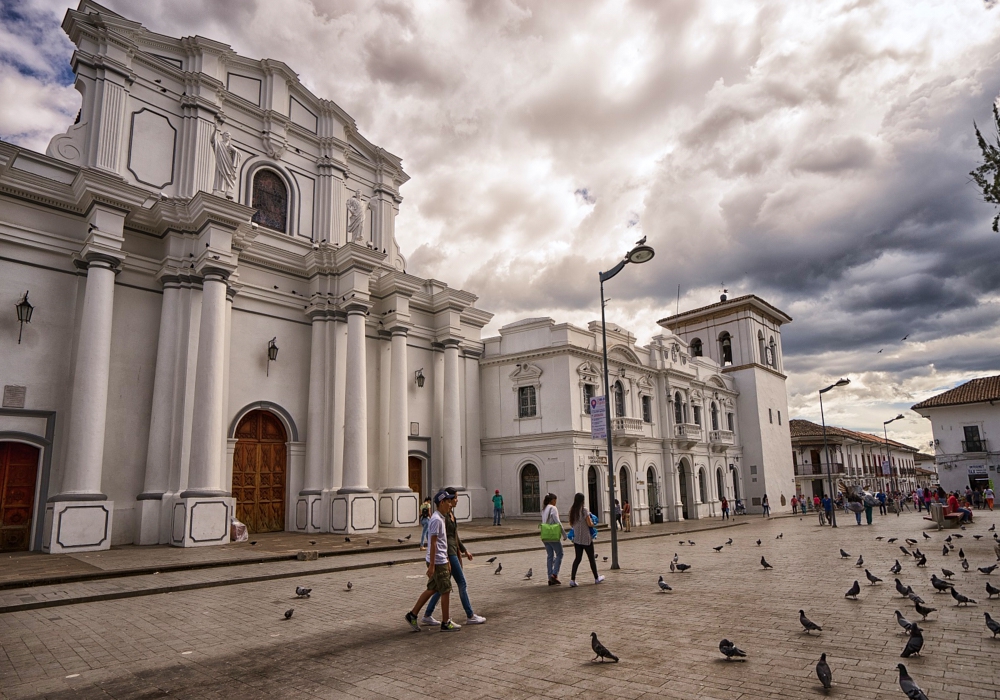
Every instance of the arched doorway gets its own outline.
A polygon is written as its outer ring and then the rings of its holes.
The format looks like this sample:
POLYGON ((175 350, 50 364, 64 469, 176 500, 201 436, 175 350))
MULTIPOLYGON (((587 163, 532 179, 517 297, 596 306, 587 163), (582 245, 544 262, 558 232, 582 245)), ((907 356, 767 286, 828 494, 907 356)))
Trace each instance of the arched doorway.
POLYGON ((30 547, 30 535, 35 494, 35 488, 40 451, 38 447, 20 442, 0 442, 0 551, 27 551, 30 547))
POLYGON ((726 496, 726 491, 725 480, 723 472, 721 468, 717 468, 717 472, 716 475, 717 479, 718 497, 719 500, 726 496))
POLYGON ((425 496, 424 490, 423 467, 424 461, 418 456, 410 455, 408 458, 408 486, 414 493, 418 494, 421 501, 425 496))
POLYGON ((647 468, 646 477, 647 503, 651 514, 651 520, 653 513, 659 505, 656 477, 654 467, 650 466, 647 468))
POLYGON ((280 531, 285 530, 287 435, 284 426, 275 414, 265 410, 253 410, 242 418, 235 431, 236 443, 233 462, 233 496, 236 500, 236 518, 246 524, 250 533, 280 531))
POLYGON ((588 510, 592 513, 601 514, 599 499, 598 477, 596 468, 591 466, 588 471, 588 510))
POLYGON ((686 460, 681 460, 678 469, 678 475, 680 495, 682 504, 682 514, 685 519, 689 519, 691 515, 689 489, 688 491, 689 468, 686 460))
POLYGON ((708 486, 707 483, 707 475, 704 467, 700 467, 698 473, 698 477, 699 495, 700 503, 706 503, 709 501, 707 491, 708 486))
POLYGON ((732 480, 733 490, 733 494, 734 500, 740 500, 741 498, 739 483, 739 477, 735 466, 731 466, 730 469, 732 480))
POLYGON ((619 475, 620 495, 622 505, 625 501, 632 502, 630 488, 629 473, 626 467, 620 467, 619 475))
POLYGON ((521 513, 539 513, 541 509, 540 502, 540 486, 539 473, 536 467, 532 464, 527 464, 522 468, 520 481, 521 487, 521 513))

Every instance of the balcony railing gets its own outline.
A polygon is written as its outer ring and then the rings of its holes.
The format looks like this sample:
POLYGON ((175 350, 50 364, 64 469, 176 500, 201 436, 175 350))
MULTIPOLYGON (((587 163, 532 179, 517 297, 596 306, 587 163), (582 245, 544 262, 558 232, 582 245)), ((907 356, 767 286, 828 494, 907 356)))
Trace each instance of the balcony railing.
POLYGON ((639 435, 643 435, 643 422, 640 418, 622 417, 617 417, 612 419, 612 430, 613 434, 639 435))
POLYGON ((724 430, 715 430, 710 431, 709 438, 711 443, 718 443, 728 445, 734 444, 734 434, 732 431, 724 430))
POLYGON ((974 440, 962 441, 962 451, 965 453, 983 453, 988 451, 987 443, 986 439, 980 438, 982 439, 974 440))
MULTIPOLYGON (((826 469, 827 463, 807 463, 805 464, 800 464, 795 467, 795 472, 797 476, 825 476, 827 472, 826 469)), ((832 474, 846 474, 843 462, 830 463, 830 470, 832 474)))

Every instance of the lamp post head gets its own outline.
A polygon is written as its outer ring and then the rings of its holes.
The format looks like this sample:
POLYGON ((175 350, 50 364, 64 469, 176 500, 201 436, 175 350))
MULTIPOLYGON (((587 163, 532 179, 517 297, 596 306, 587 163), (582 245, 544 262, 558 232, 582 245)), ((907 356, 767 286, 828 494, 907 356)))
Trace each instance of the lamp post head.
POLYGON ((33 306, 28 301, 28 290, 16 306, 17 318, 20 323, 28 323, 30 322, 33 310, 33 306))
POLYGON ((645 245, 637 245, 626 255, 626 259, 631 263, 639 264, 647 262, 653 258, 655 254, 655 252, 652 247, 645 245))
POLYGON ((899 414, 892 420, 897 420, 905 418, 903 414, 899 414))
POLYGON ((839 387, 845 386, 849 384, 850 384, 850 379, 846 378, 842 378, 839 380, 834 385, 834 386, 839 387))
POLYGON ((268 357, 269 361, 276 361, 277 356, 279 348, 276 344, 276 336, 269 341, 268 346, 268 357))

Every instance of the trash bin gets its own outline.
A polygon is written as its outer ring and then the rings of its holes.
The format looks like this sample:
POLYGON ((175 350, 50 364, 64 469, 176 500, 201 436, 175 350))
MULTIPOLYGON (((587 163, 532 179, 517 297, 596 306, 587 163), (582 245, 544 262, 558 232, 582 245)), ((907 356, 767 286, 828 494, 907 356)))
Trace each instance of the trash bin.
POLYGON ((653 514, 653 521, 655 524, 659 524, 663 523, 663 514, 661 506, 655 506, 653 514))

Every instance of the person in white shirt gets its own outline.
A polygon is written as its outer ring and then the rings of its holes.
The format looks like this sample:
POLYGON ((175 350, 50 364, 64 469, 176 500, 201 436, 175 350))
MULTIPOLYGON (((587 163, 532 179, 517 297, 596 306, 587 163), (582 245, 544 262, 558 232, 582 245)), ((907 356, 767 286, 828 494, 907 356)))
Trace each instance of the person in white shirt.
POLYGON ((428 567, 426 573, 428 581, 426 590, 422 593, 414 607, 405 616, 407 623, 416 631, 420 631, 418 612, 435 593, 439 593, 443 618, 441 625, 441 631, 457 631, 462 628, 450 619, 451 574, 447 548, 447 539, 445 517, 450 513, 454 503, 448 491, 442 489, 434 496, 433 501, 437 509, 432 515, 428 526, 429 542, 426 557, 428 567))
POLYGON ((561 539, 554 541, 543 541, 547 554, 547 565, 548 585, 562 585, 558 578, 563 555, 562 539, 566 539, 566 534, 560 520, 557 508, 557 498, 556 494, 548 493, 543 500, 544 506, 541 514, 542 524, 558 524, 561 534, 561 539))
POLYGON ((994 502, 995 494, 993 489, 988 486, 983 493, 984 498, 987 506, 990 511, 992 511, 994 502))

